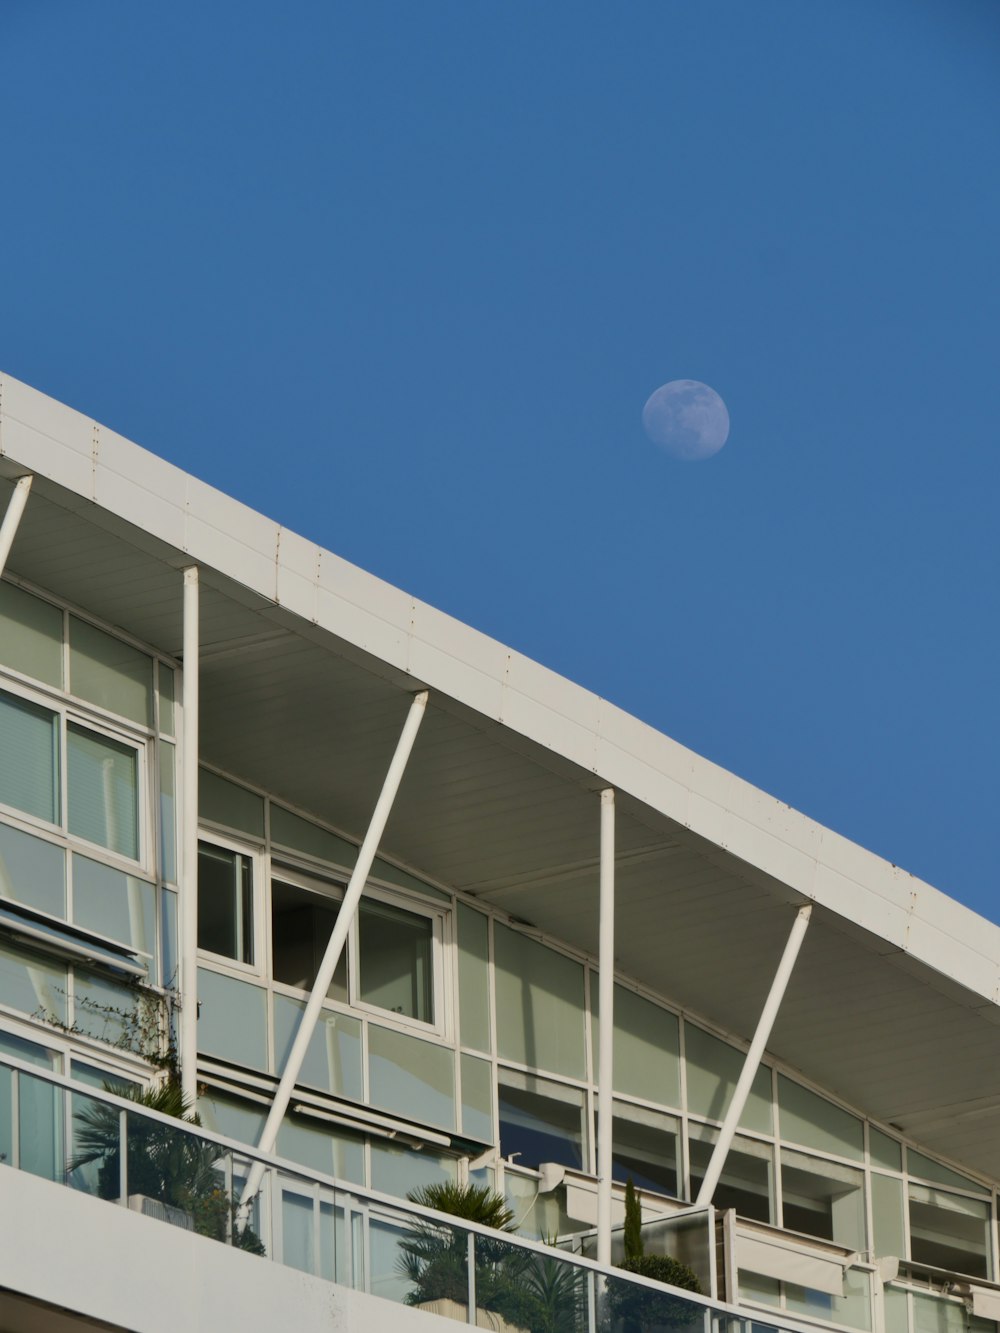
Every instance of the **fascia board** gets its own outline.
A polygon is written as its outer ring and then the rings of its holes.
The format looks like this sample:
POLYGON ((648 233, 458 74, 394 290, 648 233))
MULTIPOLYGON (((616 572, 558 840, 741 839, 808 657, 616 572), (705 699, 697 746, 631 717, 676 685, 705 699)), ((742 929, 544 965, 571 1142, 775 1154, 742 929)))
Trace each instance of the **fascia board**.
POLYGON ((566 759, 604 784, 614 786, 794 890, 993 1002, 1000 991, 1000 929, 932 888, 690 751, 601 698, 260 515, 243 504, 9 376, 0 376, 0 456, 44 477, 155 536, 193 562, 206 565, 291 613, 566 759))

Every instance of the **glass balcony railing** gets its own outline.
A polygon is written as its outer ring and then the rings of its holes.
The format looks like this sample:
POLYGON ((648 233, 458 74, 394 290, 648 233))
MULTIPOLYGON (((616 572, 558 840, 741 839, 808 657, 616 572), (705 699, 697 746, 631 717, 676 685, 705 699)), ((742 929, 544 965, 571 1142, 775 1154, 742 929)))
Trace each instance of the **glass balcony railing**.
POLYGON ((300 1168, 117 1097, 6 1057, 0 1063, 0 1163, 32 1174, 338 1284, 499 1333, 667 1333, 815 1333, 815 1324, 762 1317, 601 1265, 583 1256, 464 1222, 300 1168), (245 1207, 241 1199, 250 1173, 261 1184, 245 1207))

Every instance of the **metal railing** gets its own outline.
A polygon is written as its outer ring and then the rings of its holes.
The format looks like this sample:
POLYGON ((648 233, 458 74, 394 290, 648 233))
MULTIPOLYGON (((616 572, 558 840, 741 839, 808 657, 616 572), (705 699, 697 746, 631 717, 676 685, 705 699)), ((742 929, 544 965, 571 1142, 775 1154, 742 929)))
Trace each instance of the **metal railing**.
POLYGON ((118 1205, 345 1286, 500 1333, 613 1333, 617 1329, 667 1328, 708 1333, 816 1333, 815 1325, 779 1318, 769 1319, 602 1265, 583 1256, 463 1221, 304 1168, 120 1098, 4 1055, 0 1063, 0 1162, 118 1205), (261 1175, 261 1185, 246 1213, 237 1206, 250 1172, 261 1175))

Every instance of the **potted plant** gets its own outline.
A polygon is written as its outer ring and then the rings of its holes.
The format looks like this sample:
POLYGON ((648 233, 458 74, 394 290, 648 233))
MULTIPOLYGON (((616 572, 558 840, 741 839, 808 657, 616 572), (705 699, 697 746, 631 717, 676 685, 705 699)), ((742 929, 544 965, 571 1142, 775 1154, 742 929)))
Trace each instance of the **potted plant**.
MULTIPOLYGON (((681 1329, 697 1321, 701 1316, 701 1307, 674 1294, 662 1293, 640 1285, 611 1279, 608 1284, 608 1304, 612 1327, 621 1327, 621 1333, 647 1333, 654 1328, 681 1329)), ((701 1290, 696 1274, 686 1265, 667 1255, 645 1255, 641 1226, 641 1206, 631 1178, 626 1183, 624 1239, 625 1257, 617 1266, 624 1271, 676 1288, 700 1294, 701 1290)))
MULTIPOLYGON (((234 1225, 234 1206, 216 1163, 219 1154, 214 1144, 179 1127, 175 1129, 147 1116, 128 1116, 126 1143, 126 1179, 130 1198, 137 1196, 153 1199, 189 1220, 192 1231, 261 1255, 265 1247, 251 1228, 234 1225)), ((89 1099, 76 1113, 75 1152, 66 1169, 71 1173, 96 1163, 98 1197, 111 1200, 119 1198, 121 1151, 120 1109, 110 1103, 89 1099)), ((105 1087, 137 1105, 176 1118, 186 1126, 200 1126, 200 1118, 189 1106, 176 1079, 170 1078, 154 1089, 105 1087)))

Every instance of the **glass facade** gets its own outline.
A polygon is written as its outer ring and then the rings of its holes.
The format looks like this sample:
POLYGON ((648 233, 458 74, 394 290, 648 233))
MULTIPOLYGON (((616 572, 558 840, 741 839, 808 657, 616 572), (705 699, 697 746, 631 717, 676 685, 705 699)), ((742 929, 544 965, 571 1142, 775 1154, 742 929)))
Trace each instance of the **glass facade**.
MULTIPOLYGON (((278 1153, 313 1170, 396 1195, 437 1180, 487 1179, 510 1198, 525 1232, 584 1231, 588 1225, 545 1180, 562 1167, 587 1191, 596 1171, 598 976, 594 960, 387 860, 377 860, 350 930, 300 1077, 302 1094, 281 1130, 278 1153)), ((135 1045, 144 995, 167 999, 178 973, 179 680, 172 665, 64 608, 0 581, 0 904, 7 914, 0 925, 0 1021, 19 1031, 57 1031, 64 1042, 149 1057, 135 1045), (56 947, 68 941, 108 948, 109 966, 56 947), (23 923, 45 924, 53 944, 26 936, 23 923), (117 957, 142 974, 137 984, 112 966, 117 957)), ((907 1143, 769 1060, 760 1066, 716 1191, 715 1206, 782 1231, 795 1242, 832 1245, 854 1256, 841 1292, 821 1292, 766 1273, 739 1271, 742 1299, 852 1329, 914 1333, 955 1320, 954 1305, 890 1286, 875 1322, 874 1260, 890 1257, 988 1282, 996 1274, 995 1189, 907 1143)), ((338 915, 358 847, 340 832, 229 776, 204 769, 200 783, 198 1042, 205 1065, 227 1090, 206 1092, 205 1123, 237 1138, 255 1139, 338 915)), ((644 1190, 647 1210, 696 1198, 743 1064, 745 1047, 623 977, 615 984, 613 1175, 644 1190)), ((58 1172, 61 1145, 44 1098, 24 1111, 40 1127, 24 1158, 38 1174, 58 1172)), ((304 1244, 308 1219, 300 1196, 286 1199, 289 1252, 304 1244)))

